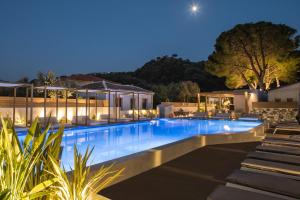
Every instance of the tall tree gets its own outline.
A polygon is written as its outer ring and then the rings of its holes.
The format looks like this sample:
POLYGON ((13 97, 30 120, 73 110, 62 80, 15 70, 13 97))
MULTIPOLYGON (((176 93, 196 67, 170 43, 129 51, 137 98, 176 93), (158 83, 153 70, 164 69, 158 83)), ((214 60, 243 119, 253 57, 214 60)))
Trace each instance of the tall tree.
POLYGON ((281 24, 275 24, 267 22, 257 22, 237 25, 232 29, 223 33, 216 39, 215 50, 209 57, 205 65, 207 70, 213 74, 220 77, 226 77, 226 85, 231 88, 239 88, 248 85, 250 89, 259 89, 263 91, 270 89, 271 83, 276 83, 279 88, 280 84, 280 81, 291 82, 296 80, 296 72, 299 66, 300 61, 297 49, 299 46, 299 36, 295 36, 296 30, 288 26, 281 24))

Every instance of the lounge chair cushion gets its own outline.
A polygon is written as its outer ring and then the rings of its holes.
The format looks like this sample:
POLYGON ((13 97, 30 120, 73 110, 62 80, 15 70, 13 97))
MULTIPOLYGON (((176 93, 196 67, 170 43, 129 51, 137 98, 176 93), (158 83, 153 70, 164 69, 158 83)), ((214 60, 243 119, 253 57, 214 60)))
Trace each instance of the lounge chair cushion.
POLYGON ((227 177, 228 182, 252 188, 269 192, 287 196, 296 198, 300 198, 300 182, 295 180, 271 175, 252 172, 248 171, 237 170, 227 177))
POLYGON ((296 165, 300 165, 300 156, 289 155, 276 153, 264 152, 251 152, 246 156, 249 158, 253 158, 262 160, 273 161, 283 163, 296 165))
POLYGON ((292 155, 295 155, 300 156, 300 149, 298 148, 282 146, 274 145, 258 145, 256 148, 256 150, 261 151, 269 152, 280 153, 292 155))
POLYGON ((207 200, 282 200, 282 198, 270 196, 267 195, 254 192, 240 189, 232 187, 220 186, 218 186, 214 191, 214 192, 210 194, 207 198, 207 200))
POLYGON ((269 171, 274 172, 285 174, 296 176, 300 176, 300 166, 282 163, 269 161, 262 160, 249 158, 247 159, 246 159, 240 164, 244 167, 261 170, 265 171, 269 171))
POLYGON ((49 122, 49 123, 53 125, 58 124, 58 121, 56 117, 49 117, 43 118, 45 117, 39 117, 38 120, 40 124, 44 124, 49 122))

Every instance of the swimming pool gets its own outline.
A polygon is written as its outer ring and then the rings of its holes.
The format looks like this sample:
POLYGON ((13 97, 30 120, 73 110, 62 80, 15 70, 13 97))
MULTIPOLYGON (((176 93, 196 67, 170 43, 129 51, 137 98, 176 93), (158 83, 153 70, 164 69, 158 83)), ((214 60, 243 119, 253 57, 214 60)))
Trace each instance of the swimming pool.
POLYGON ((160 146, 168 144, 194 136, 204 134, 233 133, 247 131, 261 124, 259 121, 241 121, 219 120, 182 119, 158 119, 150 121, 122 124, 83 128, 77 128, 65 130, 63 141, 63 146, 62 163, 68 170, 69 166, 73 166, 73 158, 74 144, 76 144, 81 152, 84 152, 87 147, 94 148, 90 164, 96 164, 111 160, 132 154, 160 146))

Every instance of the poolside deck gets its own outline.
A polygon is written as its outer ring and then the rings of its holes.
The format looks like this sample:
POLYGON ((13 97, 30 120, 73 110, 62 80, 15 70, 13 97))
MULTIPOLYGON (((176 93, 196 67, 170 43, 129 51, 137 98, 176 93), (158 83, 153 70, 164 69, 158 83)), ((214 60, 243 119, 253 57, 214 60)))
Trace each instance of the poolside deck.
POLYGON ((244 159, 247 153, 254 150, 259 143, 255 142, 249 143, 227 144, 208 146, 201 148, 151 170, 107 188, 101 192, 102 195, 115 200, 122 200, 126 199, 135 200, 154 200, 168 200, 166 199, 179 200, 185 199, 194 200, 203 200, 214 190, 217 185, 225 184, 225 178, 235 169, 240 168, 240 164, 244 159))

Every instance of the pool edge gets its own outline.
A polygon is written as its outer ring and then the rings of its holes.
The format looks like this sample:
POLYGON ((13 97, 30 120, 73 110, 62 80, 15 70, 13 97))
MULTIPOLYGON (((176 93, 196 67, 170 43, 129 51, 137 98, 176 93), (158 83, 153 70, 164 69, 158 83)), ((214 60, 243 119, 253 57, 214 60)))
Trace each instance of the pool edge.
POLYGON ((121 176, 118 179, 107 186, 108 187, 115 184, 130 178, 154 168, 188 153, 195 150, 208 145, 235 143, 250 142, 261 141, 265 134, 264 130, 265 128, 263 123, 245 132, 233 133, 225 133, 195 136, 182 140, 169 144, 147 150, 130 155, 105 162, 97 164, 91 166, 91 174, 95 173, 101 166, 114 164, 113 169, 115 170, 125 168, 125 170, 121 176))

